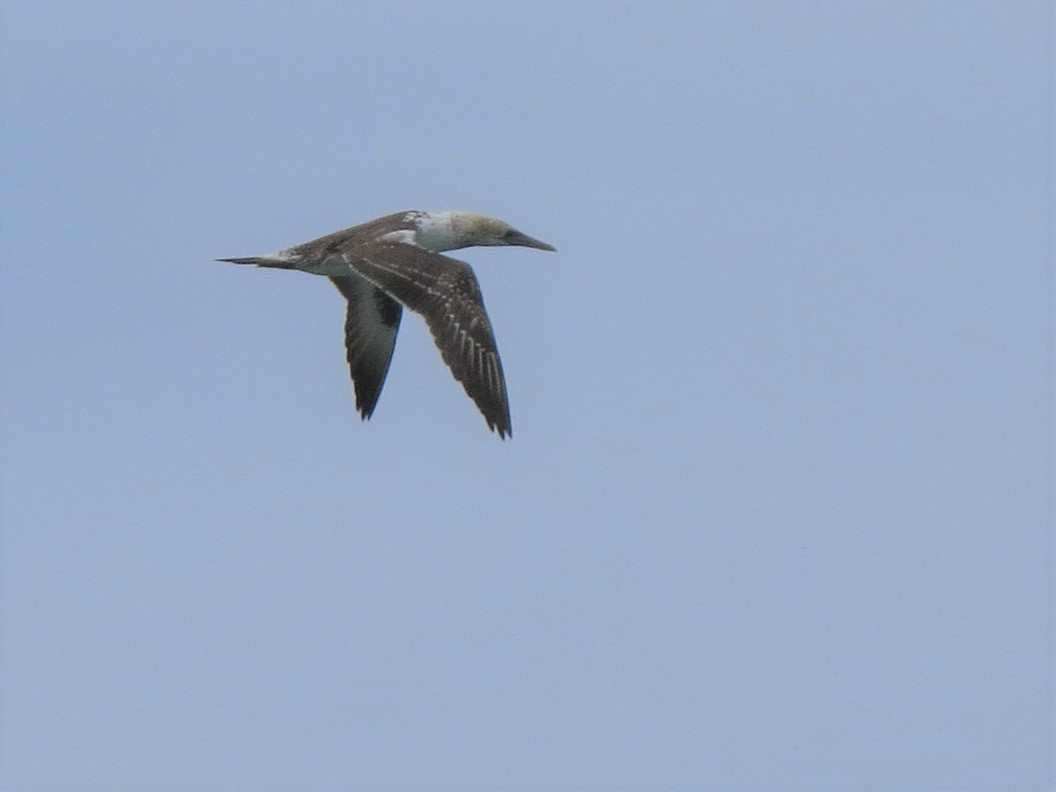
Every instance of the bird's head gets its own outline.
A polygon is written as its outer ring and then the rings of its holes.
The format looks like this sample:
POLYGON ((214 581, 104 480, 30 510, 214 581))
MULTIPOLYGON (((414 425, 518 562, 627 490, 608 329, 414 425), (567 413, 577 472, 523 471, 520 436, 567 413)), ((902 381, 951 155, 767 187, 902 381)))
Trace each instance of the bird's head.
POLYGON ((555 251, 554 247, 531 237, 517 230, 504 221, 468 212, 439 212, 428 215, 420 221, 418 233, 419 245, 436 251, 451 250, 474 246, 523 246, 549 251, 555 251))
POLYGON ((478 215, 470 215, 469 225, 471 241, 467 245, 498 246, 524 246, 549 251, 556 251, 553 246, 533 238, 521 232, 502 220, 478 215))

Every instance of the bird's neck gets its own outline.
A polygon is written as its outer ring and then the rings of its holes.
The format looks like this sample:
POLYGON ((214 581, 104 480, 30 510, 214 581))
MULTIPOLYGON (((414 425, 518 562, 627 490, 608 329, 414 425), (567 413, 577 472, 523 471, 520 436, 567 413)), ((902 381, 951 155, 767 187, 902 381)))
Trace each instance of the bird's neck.
POLYGON ((459 249, 475 244, 473 231, 476 220, 476 216, 469 213, 445 211, 444 212, 424 213, 418 221, 417 244, 424 249, 434 252, 441 252, 459 249))

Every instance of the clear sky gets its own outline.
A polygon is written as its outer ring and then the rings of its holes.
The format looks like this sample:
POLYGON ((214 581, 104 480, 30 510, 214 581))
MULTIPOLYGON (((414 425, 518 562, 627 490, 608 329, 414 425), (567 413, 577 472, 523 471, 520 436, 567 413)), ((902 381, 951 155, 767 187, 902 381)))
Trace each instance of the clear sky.
POLYGON ((394 2, 8 2, 0 3, 2 486, 2 789, 13 790, 691 789, 1042 790, 1053 782, 1051 458, 1052 14, 1046 2, 394 2), (515 436, 500 442, 449 375, 418 316, 406 315, 389 379, 372 422, 358 420, 343 356, 343 300, 324 278, 213 262, 283 248, 389 212, 462 208, 500 217, 559 250, 462 250, 478 273, 506 367, 515 436))

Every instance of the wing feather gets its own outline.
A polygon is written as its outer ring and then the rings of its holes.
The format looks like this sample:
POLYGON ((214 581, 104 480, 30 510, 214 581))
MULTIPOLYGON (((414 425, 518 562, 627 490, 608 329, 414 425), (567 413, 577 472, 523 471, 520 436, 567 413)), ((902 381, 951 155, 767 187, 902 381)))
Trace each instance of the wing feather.
POLYGON ((357 408, 364 420, 370 418, 376 406, 389 369, 402 313, 400 304, 371 282, 356 275, 330 277, 333 283, 347 300, 345 331, 346 356, 355 390, 357 408))
POLYGON ((477 279, 469 265, 461 261, 405 244, 394 244, 359 246, 345 250, 344 256, 353 269, 388 295, 424 318, 444 361, 481 412, 488 426, 504 438, 512 434, 506 385, 498 350, 477 279))

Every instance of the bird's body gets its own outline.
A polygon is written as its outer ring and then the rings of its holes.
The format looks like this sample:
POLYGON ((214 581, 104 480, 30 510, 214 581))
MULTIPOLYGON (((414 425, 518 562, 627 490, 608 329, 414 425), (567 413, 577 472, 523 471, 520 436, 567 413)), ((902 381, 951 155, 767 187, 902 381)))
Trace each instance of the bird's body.
POLYGON ((466 212, 436 212, 407 211, 382 217, 270 255, 224 259, 219 261, 301 271, 329 277, 348 302, 345 327, 346 351, 356 394, 357 408, 365 420, 372 415, 388 370, 404 305, 424 317, 447 366, 481 411, 489 427, 504 438, 512 433, 502 366, 477 280, 469 265, 439 253, 471 246, 523 246, 552 251, 553 247, 525 235, 500 220, 466 212))

